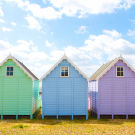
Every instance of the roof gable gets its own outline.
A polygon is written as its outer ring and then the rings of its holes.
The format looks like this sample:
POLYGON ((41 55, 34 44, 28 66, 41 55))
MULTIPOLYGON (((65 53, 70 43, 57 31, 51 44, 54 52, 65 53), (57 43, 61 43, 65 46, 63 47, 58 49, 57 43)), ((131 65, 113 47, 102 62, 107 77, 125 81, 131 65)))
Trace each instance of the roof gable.
POLYGON ((116 58, 113 60, 107 63, 102 65, 89 79, 89 81, 94 80, 99 80, 103 75, 107 73, 107 71, 111 69, 111 67, 112 67, 120 60, 122 60, 124 64, 125 63, 127 66, 128 67, 134 72, 135 72, 134 68, 120 55, 118 58, 116 58))
POLYGON ((53 71, 56 66, 57 68, 58 64, 60 64, 63 60, 67 60, 75 69, 76 70, 80 73, 78 74, 82 74, 82 76, 88 80, 88 77, 75 65, 64 53, 64 55, 54 66, 43 75, 40 79, 41 82, 44 77, 45 79, 47 75, 51 73, 51 71, 53 71))
POLYGON ((25 73, 29 76, 27 77, 29 77, 34 81, 35 80, 39 80, 26 66, 18 60, 15 58, 10 54, 9 55, 9 56, 3 60, 0 64, 1 67, 5 62, 7 62, 8 59, 12 59, 14 63, 15 62, 17 65, 18 67, 19 65, 20 69, 22 69, 24 72, 25 73))

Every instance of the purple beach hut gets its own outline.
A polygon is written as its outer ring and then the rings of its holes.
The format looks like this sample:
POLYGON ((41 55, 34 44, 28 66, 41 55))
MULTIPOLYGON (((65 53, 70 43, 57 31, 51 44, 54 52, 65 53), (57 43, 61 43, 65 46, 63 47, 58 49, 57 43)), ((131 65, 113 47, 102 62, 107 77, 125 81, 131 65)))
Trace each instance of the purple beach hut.
POLYGON ((90 108, 89 110, 92 115, 97 116, 98 119, 103 118, 112 119, 119 118, 126 119, 135 118, 135 71, 133 67, 120 55, 119 57, 105 64, 104 64, 90 77, 88 85, 90 101, 90 108))

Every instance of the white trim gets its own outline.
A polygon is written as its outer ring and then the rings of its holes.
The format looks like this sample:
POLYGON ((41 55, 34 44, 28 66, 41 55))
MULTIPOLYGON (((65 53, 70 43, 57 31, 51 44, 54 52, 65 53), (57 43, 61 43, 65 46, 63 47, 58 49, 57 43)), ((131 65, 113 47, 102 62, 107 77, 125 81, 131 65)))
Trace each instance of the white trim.
POLYGON ((7 62, 8 59, 12 59, 14 63, 15 62, 17 65, 18 67, 19 65, 20 69, 22 69, 24 72, 25 73, 29 76, 27 77, 30 77, 34 82, 35 78, 21 65, 11 54, 10 52, 9 56, 4 59, 0 64, 0 66, 3 66, 4 63, 7 62))
MULTIPOLYGON (((124 77, 124 76, 125 72, 124 74, 125 69, 124 71, 124 66, 116 66, 116 77, 124 77), (117 67, 123 67, 123 76, 117 76, 117 67)), ((121 74, 121 71, 120 72, 121 74)))
POLYGON ((60 66, 60 77, 69 77, 69 66, 64 66, 60 66), (64 67, 64 68, 67 67, 68 69, 68 76, 61 76, 61 68, 64 67))
MULTIPOLYGON (((121 55, 113 61, 106 69, 95 78, 95 80, 99 80, 104 74, 106 74, 107 71, 111 69, 111 67, 112 67, 119 61, 117 60, 122 60, 127 66, 128 67, 135 73, 135 69, 124 59, 121 55)), ((91 80, 90 79, 90 81, 91 81, 91 80)))
POLYGON ((84 78, 86 78, 88 81, 88 77, 75 65, 66 55, 65 53, 64 55, 54 66, 43 75, 40 79, 41 82, 44 77, 45 79, 47 75, 51 73, 50 72, 54 70, 54 68, 58 66, 58 64, 62 62, 62 60, 66 59, 75 69, 79 71, 79 74, 82 74, 84 78))
POLYGON ((6 66, 6 75, 4 76, 9 77, 14 77, 14 66, 6 66), (7 76, 7 67, 13 67, 13 76, 7 76))

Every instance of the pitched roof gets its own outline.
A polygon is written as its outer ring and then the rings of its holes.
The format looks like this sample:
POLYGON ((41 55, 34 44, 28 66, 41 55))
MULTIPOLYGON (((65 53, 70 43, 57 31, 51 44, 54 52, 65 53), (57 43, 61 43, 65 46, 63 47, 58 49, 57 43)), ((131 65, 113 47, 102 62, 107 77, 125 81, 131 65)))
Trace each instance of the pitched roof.
POLYGON ((82 74, 84 78, 86 78, 88 81, 88 77, 75 65, 66 55, 65 53, 64 55, 54 66, 43 75, 40 79, 41 82, 44 77, 45 79, 47 75, 50 74, 51 71, 54 70, 55 67, 59 65, 58 64, 62 62, 62 60, 67 60, 75 69, 79 71, 79 74, 82 74))
POLYGON ((124 59, 121 55, 117 58, 116 58, 113 60, 107 63, 102 65, 89 79, 89 81, 94 80, 99 80, 103 75, 107 73, 107 71, 111 69, 111 67, 115 66, 113 65, 115 64, 119 61, 117 60, 123 60, 124 63, 129 67, 130 67, 131 70, 135 72, 135 69, 124 59))
POLYGON ((39 80, 26 66, 18 60, 15 58, 10 54, 9 55, 9 56, 3 60, 0 64, 1 67, 5 62, 7 62, 8 59, 12 59, 20 68, 21 69, 25 72, 23 73, 25 73, 34 81, 35 80, 39 80))

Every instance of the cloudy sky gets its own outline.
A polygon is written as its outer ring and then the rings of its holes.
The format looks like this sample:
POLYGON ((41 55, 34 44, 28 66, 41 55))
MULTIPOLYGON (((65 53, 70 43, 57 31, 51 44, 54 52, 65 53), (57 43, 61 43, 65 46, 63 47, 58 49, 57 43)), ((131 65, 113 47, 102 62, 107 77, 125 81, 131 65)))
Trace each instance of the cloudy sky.
POLYGON ((135 68, 135 0, 0 0, 0 62, 11 53, 15 57, 26 65, 39 78, 46 72, 63 56, 65 51, 70 59, 89 77, 103 64, 119 56, 120 52, 124 58, 135 68))

